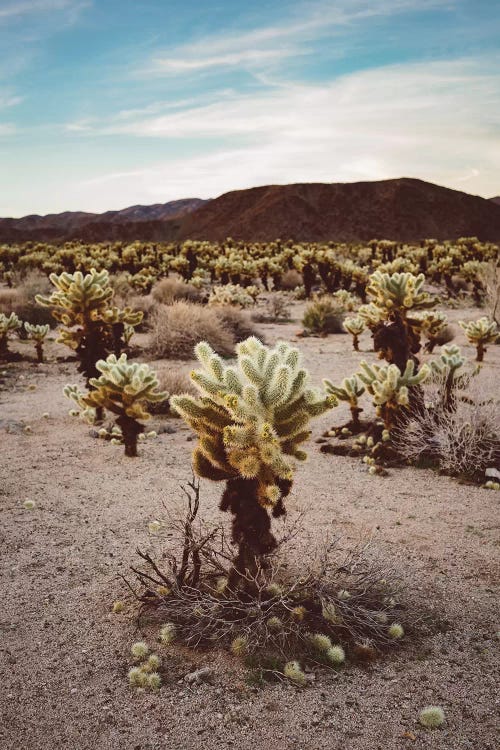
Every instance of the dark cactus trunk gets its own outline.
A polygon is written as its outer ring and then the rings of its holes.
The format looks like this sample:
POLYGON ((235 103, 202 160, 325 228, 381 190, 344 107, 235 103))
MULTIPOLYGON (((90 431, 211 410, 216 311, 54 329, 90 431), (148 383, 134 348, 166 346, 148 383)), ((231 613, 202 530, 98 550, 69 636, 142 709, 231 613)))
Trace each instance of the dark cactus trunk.
MULTIPOLYGON (((228 586, 233 591, 241 590, 248 594, 254 593, 255 586, 253 582, 265 565, 265 557, 276 548, 277 543, 271 529, 271 517, 268 512, 259 502, 259 480, 238 478, 228 480, 220 504, 220 510, 229 511, 233 514, 232 527, 232 540, 238 549, 229 575, 228 586)), ((273 517, 282 516, 285 512, 281 499, 272 511, 273 517)), ((291 488, 291 483, 283 481, 280 486, 282 497, 286 496, 291 488)))
POLYGON ((37 342, 35 345, 36 352, 37 356, 37 361, 42 364, 44 360, 43 355, 43 346, 41 342, 37 342))
POLYGON ((125 415, 122 415, 116 419, 117 425, 121 428, 125 449, 125 455, 131 457, 137 457, 137 449, 138 435, 143 432, 143 427, 138 421, 125 415))

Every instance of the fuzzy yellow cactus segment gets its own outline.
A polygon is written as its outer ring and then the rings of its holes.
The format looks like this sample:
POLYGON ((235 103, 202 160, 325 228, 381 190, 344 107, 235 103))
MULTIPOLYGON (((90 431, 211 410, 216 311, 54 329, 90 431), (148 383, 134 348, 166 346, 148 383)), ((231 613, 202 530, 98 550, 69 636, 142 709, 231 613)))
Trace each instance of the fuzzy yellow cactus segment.
POLYGON ((426 706, 421 711, 419 715, 419 721, 421 725, 427 728, 432 729, 440 727, 445 722, 445 715, 443 709, 438 706, 426 706))
POLYGON ((191 377, 201 395, 195 398, 187 394, 173 397, 170 404, 198 434, 198 442, 194 454, 194 467, 197 475, 216 480, 227 480, 235 478, 257 479, 259 486, 259 502, 264 507, 272 507, 279 499, 278 481, 292 479, 294 467, 288 457, 303 460, 307 456, 299 447, 310 436, 309 425, 311 418, 319 415, 337 403, 335 395, 327 396, 308 386, 308 373, 301 365, 299 351, 283 341, 270 349, 252 336, 237 346, 237 362, 227 366, 206 342, 199 343, 194 352, 203 368, 192 372, 191 377))
POLYGON ((332 646, 331 640, 328 636, 321 633, 313 633, 309 635, 309 640, 312 646, 317 650, 321 652, 327 652, 332 646))
POLYGON ((345 660, 345 653, 343 648, 339 645, 335 645, 328 649, 325 654, 329 662, 334 666, 340 666, 345 660))
POLYGON ((234 638, 231 644, 231 651, 234 655, 239 656, 243 656, 247 654, 248 650, 248 640, 246 636, 239 636, 234 638))
POLYGON ((414 374, 414 363, 409 359, 403 374, 395 364, 382 366, 370 365, 365 361, 360 362, 361 371, 356 374, 366 386, 368 392, 372 395, 374 404, 377 408, 379 415, 384 417, 386 429, 390 429, 393 423, 392 415, 401 408, 409 405, 409 388, 421 384, 429 377, 431 370, 428 365, 423 365, 417 374, 414 374))
POLYGON ((285 664, 284 669, 284 676, 292 682, 299 686, 303 687, 307 684, 307 680, 306 676, 302 670, 299 661, 290 661, 285 664))
POLYGON ((416 276, 408 272, 387 274, 377 270, 371 275, 367 289, 367 294, 371 297, 373 302, 379 309, 387 311, 388 315, 394 311, 398 311, 405 318, 407 310, 423 309, 433 307, 435 302, 431 296, 423 290, 425 279, 423 273, 416 276))
POLYGON ((486 351, 486 345, 497 341, 500 335, 497 324, 494 320, 490 320, 486 317, 483 317, 478 320, 468 322, 460 321, 459 324, 462 327, 469 342, 476 347, 477 352, 476 361, 482 362, 486 351))
POLYGON ((8 316, 0 312, 0 355, 6 352, 8 347, 7 345, 9 332, 10 333, 21 328, 22 324, 17 315, 13 312, 8 316))

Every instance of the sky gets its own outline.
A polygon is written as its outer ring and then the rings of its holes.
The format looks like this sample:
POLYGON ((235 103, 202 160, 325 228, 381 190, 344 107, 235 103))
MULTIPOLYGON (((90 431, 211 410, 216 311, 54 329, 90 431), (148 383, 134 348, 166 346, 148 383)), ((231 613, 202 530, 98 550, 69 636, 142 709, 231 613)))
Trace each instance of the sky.
POLYGON ((160 0, 0 0, 0 217, 78 210, 98 212, 191 197, 211 198, 228 191, 260 185, 299 182, 348 182, 410 176, 486 197, 500 194, 500 0, 160 0))

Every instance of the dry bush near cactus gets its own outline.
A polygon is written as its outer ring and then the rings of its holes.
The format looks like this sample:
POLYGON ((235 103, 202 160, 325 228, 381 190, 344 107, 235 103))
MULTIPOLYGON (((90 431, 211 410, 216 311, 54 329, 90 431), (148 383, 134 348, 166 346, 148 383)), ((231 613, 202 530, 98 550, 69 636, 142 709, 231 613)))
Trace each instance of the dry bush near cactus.
POLYGON ((250 336, 256 335, 256 329, 249 314, 237 308, 229 306, 215 307, 216 314, 225 329, 231 333, 234 343, 238 343, 244 340, 250 336))
POLYGON ((344 316, 344 311, 342 305, 336 300, 330 297, 325 296, 323 297, 318 297, 309 304, 304 313, 302 323, 307 333, 323 336, 330 334, 341 333, 346 334, 343 326, 344 316))
POLYGON ((500 328, 500 255, 496 259, 491 261, 481 269, 480 278, 485 290, 485 306, 491 319, 495 321, 500 328))
POLYGON ((486 469, 500 465, 500 405, 497 384, 492 377, 480 371, 475 377, 469 373, 464 381, 465 387, 459 391, 455 399, 455 406, 452 410, 440 396, 443 390, 444 379, 435 378, 426 388, 426 398, 433 402, 433 407, 413 414, 402 430, 396 429, 392 435, 397 451, 411 463, 435 465, 448 474, 480 482, 484 481, 486 469))
POLYGON ((251 318, 256 322, 285 322, 291 320, 290 299, 288 295, 278 292, 276 292, 269 295, 262 309, 253 313, 251 318))
POLYGON ((302 276, 299 272, 294 269, 288 269, 281 278, 280 289, 284 291, 292 291, 303 284, 302 276))
POLYGON ((162 536, 158 537, 158 555, 139 551, 141 562, 132 568, 140 584, 140 616, 171 623, 179 641, 191 647, 204 646, 224 647, 253 666, 267 659, 274 660, 277 673, 281 673, 286 662, 298 658, 311 665, 338 666, 321 650, 323 645, 340 645, 349 660, 368 660, 398 645, 390 636, 389 625, 401 621, 407 634, 415 629, 417 618, 401 606, 402 585, 400 577, 392 567, 378 559, 368 543, 345 549, 335 535, 328 532, 319 544, 308 538, 299 546, 296 539, 303 534, 303 515, 298 512, 293 520, 283 523, 277 538, 277 546, 264 568, 257 569, 251 576, 252 597, 242 596, 240 591, 230 589, 232 550, 223 525, 203 522, 199 516, 200 498, 199 483, 192 481, 184 490, 188 500, 187 516, 173 515, 162 523, 169 544, 166 549, 162 544, 162 536))
MULTIPOLYGON (((47 277, 37 272, 31 272, 25 278, 16 288, 6 289, 0 289, 0 312, 9 315, 13 312, 23 321, 27 322, 34 325, 44 325, 48 324, 52 328, 56 327, 56 322, 51 315, 50 311, 37 305, 34 300, 34 294, 38 293, 38 290, 45 291, 50 285, 47 277)), ((26 338, 24 330, 21 328, 19 334, 20 338, 26 338)))
POLYGON ((234 339, 232 331, 227 328, 217 311, 193 303, 180 301, 169 305, 159 305, 152 313, 150 319, 151 332, 150 351, 156 358, 175 359, 192 359, 195 345, 202 340, 208 341, 215 350, 222 356, 230 356, 233 352, 234 339))
POLYGON ((170 305, 177 301, 183 300, 193 302, 199 301, 201 296, 200 292, 195 286, 175 277, 168 277, 162 279, 155 284, 151 293, 153 300, 159 304, 170 305))
POLYGON ((159 384, 159 389, 168 393, 169 397, 162 402, 149 405, 149 410, 151 414, 169 414, 177 417, 178 415, 170 409, 170 397, 184 393, 195 394, 195 389, 189 377, 189 373, 185 370, 163 366, 157 369, 157 376, 159 384))

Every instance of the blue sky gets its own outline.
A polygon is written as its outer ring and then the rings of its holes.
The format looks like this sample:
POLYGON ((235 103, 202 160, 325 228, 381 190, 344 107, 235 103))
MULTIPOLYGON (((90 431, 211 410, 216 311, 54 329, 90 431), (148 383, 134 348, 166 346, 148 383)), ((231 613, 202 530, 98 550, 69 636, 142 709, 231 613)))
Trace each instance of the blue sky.
POLYGON ((101 211, 186 197, 214 197, 226 191, 270 183, 355 181, 412 176, 487 197, 500 193, 500 0, 254 0, 250 3, 231 0, 0 0, 0 217, 76 210, 101 211))

